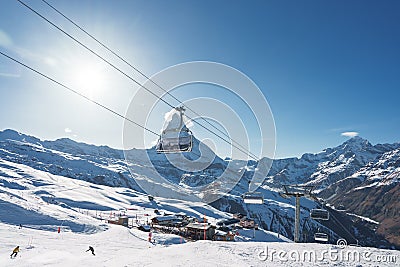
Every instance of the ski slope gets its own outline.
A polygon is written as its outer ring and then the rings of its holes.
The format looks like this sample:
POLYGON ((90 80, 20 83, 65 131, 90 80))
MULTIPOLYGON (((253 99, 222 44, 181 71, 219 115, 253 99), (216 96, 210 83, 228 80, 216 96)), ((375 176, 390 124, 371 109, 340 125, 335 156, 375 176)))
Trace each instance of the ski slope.
POLYGON ((204 204, 170 199, 157 198, 153 201, 149 200, 147 195, 127 188, 96 185, 88 182, 51 174, 20 164, 0 159, 0 266, 167 266, 285 266, 289 265, 294 266, 395 266, 400 264, 400 251, 348 247, 342 250, 335 246, 319 244, 296 244, 281 235, 263 230, 256 231, 254 239, 252 230, 240 230, 235 242, 226 242, 206 241, 188 242, 177 235, 153 232, 154 245, 147 241, 148 233, 139 231, 134 227, 130 229, 125 227, 105 223, 104 219, 114 218, 114 214, 122 212, 137 220, 137 224, 144 224, 153 216, 156 209, 162 214, 182 213, 199 218, 205 217, 212 223, 224 218, 230 218, 231 215, 204 204), (327 256, 321 260, 317 258, 310 260, 294 257, 289 259, 289 253, 302 253, 311 251, 320 257, 327 251, 335 251, 356 253, 361 258, 344 261, 327 256), (19 244, 21 251, 14 260, 9 257, 13 248, 19 244), (89 245, 94 247, 96 256, 86 251, 89 245), (369 258, 362 257, 366 252, 369 258), (22 223, 22 230, 17 226, 22 223), (382 263, 382 256, 387 261, 382 263))
POLYGON ((120 226, 112 225, 105 231, 89 234, 66 232, 60 233, 26 228, 20 229, 16 226, 0 224, 0 239, 2 243, 0 251, 0 265, 13 267, 20 266, 138 266, 273 266, 333 266, 399 266, 400 256, 400 251, 381 250, 373 248, 349 247, 342 250, 336 246, 317 244, 299 244, 283 242, 233 242, 201 241, 179 244, 179 238, 173 235, 167 235, 170 242, 165 242, 165 235, 162 243, 158 241, 159 236, 155 235, 156 244, 154 245, 146 241, 146 233, 120 226), (324 260, 319 260, 314 258, 303 260, 302 255, 299 261, 293 260, 297 256, 289 257, 289 253, 296 253, 297 250, 301 255, 306 251, 313 251, 320 258, 324 251, 338 252, 331 257, 327 253, 324 260), (339 256, 348 252, 360 255, 360 261, 352 256, 349 260, 339 261, 339 256), (16 245, 20 245, 21 251, 16 258, 10 260, 9 256, 16 245), (96 256, 86 251, 89 245, 94 246, 96 256), (273 251, 280 252, 281 260, 277 254, 272 255, 273 251), (270 258, 265 259, 267 249, 270 258), (361 256, 367 252, 368 259, 361 256), (286 252, 286 256, 283 256, 282 252, 286 252), (388 262, 382 262, 383 258, 388 262))

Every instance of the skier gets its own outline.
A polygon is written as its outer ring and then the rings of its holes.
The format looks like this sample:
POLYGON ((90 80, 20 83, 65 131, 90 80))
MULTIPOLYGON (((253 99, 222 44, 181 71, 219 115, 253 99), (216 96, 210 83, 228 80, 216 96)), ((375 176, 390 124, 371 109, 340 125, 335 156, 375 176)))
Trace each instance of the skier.
POLYGON ((19 246, 15 247, 11 255, 10 254, 10 258, 13 258, 13 254, 14 256, 15 257, 16 257, 18 253, 20 250, 19 251, 19 246))
POLYGON ((94 250, 95 249, 91 246, 90 245, 88 250, 86 250, 86 252, 91 251, 92 255, 95 256, 94 250))
POLYGON ((152 242, 152 232, 150 231, 148 235, 148 240, 151 244, 152 242))

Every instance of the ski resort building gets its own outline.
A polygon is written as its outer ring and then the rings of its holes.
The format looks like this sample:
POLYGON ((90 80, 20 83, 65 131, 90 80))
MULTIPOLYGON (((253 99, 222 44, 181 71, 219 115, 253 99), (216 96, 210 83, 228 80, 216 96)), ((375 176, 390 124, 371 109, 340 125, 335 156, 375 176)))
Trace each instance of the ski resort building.
POLYGON ((108 220, 107 222, 112 224, 121 225, 127 227, 128 227, 128 217, 126 216, 121 216, 116 220, 108 220))
POLYGON ((159 216, 152 218, 151 221, 153 225, 167 226, 172 227, 177 227, 181 226, 182 222, 182 218, 181 218, 174 216, 159 216))
POLYGON ((240 220, 235 218, 230 218, 232 219, 228 219, 222 220, 218 222, 217 223, 218 226, 234 226, 236 224, 240 223, 240 220))
POLYGON ((185 236, 193 240, 204 240, 204 235, 206 240, 213 240, 213 238, 215 234, 215 229, 216 227, 207 223, 189 223, 185 228, 185 236))
POLYGON ((239 225, 243 227, 244 228, 251 228, 251 229, 253 228, 258 229, 258 223, 257 225, 253 219, 251 219, 245 218, 240 220, 239 225))
POLYGON ((235 235, 233 233, 229 232, 228 233, 223 231, 216 230, 216 231, 213 238, 214 241, 234 241, 234 239, 235 235))
POLYGON ((240 220, 247 217, 246 216, 246 215, 239 213, 235 213, 234 215, 233 213, 233 218, 236 219, 240 220))

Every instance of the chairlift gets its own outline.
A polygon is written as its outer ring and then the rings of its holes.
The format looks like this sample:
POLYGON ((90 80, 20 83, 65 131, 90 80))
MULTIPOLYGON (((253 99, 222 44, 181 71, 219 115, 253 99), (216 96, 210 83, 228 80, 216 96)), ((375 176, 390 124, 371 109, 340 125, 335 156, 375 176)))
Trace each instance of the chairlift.
POLYGON ((157 143, 156 148, 157 153, 170 153, 191 152, 192 150, 193 143, 192 138, 192 134, 190 130, 187 131, 175 132, 170 135, 170 137, 167 137, 169 133, 165 131, 163 131, 163 133, 160 137, 157 143))
POLYGON ((186 110, 182 107, 176 107, 175 110, 179 111, 180 119, 180 123, 177 128, 167 129, 163 130, 162 134, 161 134, 157 143, 156 148, 157 153, 172 153, 191 152, 193 145, 193 135, 191 131, 187 128, 183 121, 183 112, 186 110))
POLYGON ((310 217, 315 220, 329 220, 329 212, 327 210, 323 209, 312 209, 311 212, 310 217))
POLYGON ((318 232, 320 233, 315 233, 314 236, 314 240, 317 241, 324 242, 328 242, 329 239, 327 234, 326 233, 322 233, 318 232))
POLYGON ((279 195, 283 198, 288 199, 290 199, 290 195, 289 197, 287 194, 280 192, 279 191, 279 195))
POLYGON ((242 196, 244 203, 249 204, 263 204, 264 202, 264 198, 262 193, 260 192, 247 192, 242 196))

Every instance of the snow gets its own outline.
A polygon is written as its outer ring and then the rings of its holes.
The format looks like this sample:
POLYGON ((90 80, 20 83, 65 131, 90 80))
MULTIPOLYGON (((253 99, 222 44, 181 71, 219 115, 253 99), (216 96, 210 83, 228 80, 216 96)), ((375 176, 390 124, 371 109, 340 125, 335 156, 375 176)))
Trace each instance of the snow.
MULTIPOLYGON (((105 266, 181 265, 189 263, 194 266, 218 262, 222 266, 227 265, 232 261, 237 262, 236 254, 241 255, 246 247, 228 245, 226 250, 224 243, 206 241, 188 243, 181 237, 173 233, 153 233, 154 245, 147 241, 149 233, 105 223, 103 219, 108 218, 113 219, 115 213, 125 213, 133 222, 136 218, 139 224, 145 224, 154 215, 155 208, 161 213, 184 214, 200 218, 206 215, 208 220, 213 223, 220 219, 228 218, 229 215, 202 203, 190 203, 179 200, 157 198, 153 201, 149 201, 147 195, 127 188, 115 188, 50 174, 21 164, 0 160, 0 164, 5 171, 0 176, 0 204, 1 208, 0 225, 0 238, 2 245, 0 252, 0 266, 76 266, 81 265, 92 266, 96 265, 105 266), (9 259, 10 252, 18 244, 22 250, 15 259, 9 259), (96 257, 85 251, 89 245, 95 247, 96 257), (224 260, 219 259, 221 252, 225 251, 224 260), (212 260, 205 256, 214 255, 212 260), (19 223, 23 225, 22 229, 18 229, 19 223), (60 228, 60 233, 56 232, 60 228)), ((258 230, 256 240, 269 240, 277 242, 289 240, 270 232, 258 230)), ((249 241, 248 231, 243 230, 238 240, 249 241)), ((247 264, 248 259, 242 259, 243 264, 247 264)))
POLYGON ((353 216, 354 216, 363 220, 371 223, 379 225, 378 224, 380 223, 376 221, 369 218, 365 217, 355 214, 351 213, 347 213, 348 215, 353 216))
POLYGON ((353 189, 353 191, 362 190, 369 188, 378 186, 380 184, 379 182, 375 182, 367 185, 357 187, 353 189))
MULTIPOLYGON (((310 266, 310 262, 294 261, 285 257, 282 261, 272 255, 264 260, 265 252, 282 252, 281 256, 286 253, 312 251, 321 256, 324 251, 338 250, 338 246, 319 244, 295 244, 285 237, 276 233, 260 229, 255 232, 251 229, 241 229, 233 242, 211 241, 188 242, 173 232, 165 233, 153 231, 154 244, 148 242, 148 233, 140 231, 135 227, 129 228, 105 223, 104 219, 115 219, 117 214, 122 213, 128 216, 130 225, 146 224, 155 214, 156 209, 161 214, 175 215, 180 213, 199 218, 206 216, 208 221, 213 224, 222 219, 231 218, 232 215, 200 202, 193 202, 157 197, 152 201, 142 192, 126 187, 113 187, 65 177, 62 173, 69 173, 72 169, 91 172, 97 175, 112 170, 121 170, 125 168, 114 158, 111 163, 105 158, 90 158, 91 165, 84 165, 86 156, 78 156, 81 152, 86 155, 95 155, 99 152, 92 146, 60 141, 46 148, 41 147, 38 139, 25 137, 8 131, 8 138, 20 138, 18 147, 29 141, 29 149, 42 150, 42 160, 29 166, 24 161, 10 160, 26 155, 10 152, 7 146, 3 146, 0 164, 0 266, 162 266, 310 266), (58 159, 64 168, 60 175, 52 174, 44 168, 36 168, 58 159), (9 259, 12 249, 19 244, 21 251, 15 259, 9 259), (57 145, 64 145, 69 152, 57 152, 57 145), (94 247, 96 256, 86 251, 89 245, 94 247), (81 170, 72 164, 82 164, 81 170), (20 223, 24 226, 21 230, 17 228, 20 223)), ((400 252, 371 248, 357 247, 349 247, 345 249, 359 253, 371 253, 371 260, 362 258, 359 262, 334 260, 327 258, 322 261, 313 261, 312 266, 393 266, 400 263, 400 252), (384 256, 391 262, 378 262, 378 256, 384 256)), ((272 209, 293 218, 294 214, 294 199, 283 199, 266 184, 259 189, 266 198, 265 205, 244 205, 248 214, 262 217, 264 222, 269 225, 273 222, 272 209)), ((315 207, 315 203, 306 199, 302 200, 301 218, 307 217, 310 209, 315 207)), ((136 164, 137 175, 145 178, 153 174, 144 165, 136 164)), ((242 187, 247 189, 247 180, 242 180, 235 189, 240 196, 242 187)), ((165 185, 160 185, 158 190, 165 190, 165 185)), ((40 155, 29 150, 35 157, 40 155)), ((113 184, 112 180, 107 180, 107 184, 113 184)), ((285 227, 279 223, 279 227, 285 227)))
POLYGON ((2 243, 0 254, 0 263, 2 267, 69 266, 289 266, 394 266, 400 262, 400 252, 370 248, 352 247, 341 249, 336 246, 312 243, 308 244, 299 244, 283 242, 241 242, 199 241, 180 244, 180 237, 172 235, 168 238, 166 234, 159 236, 154 234, 155 244, 150 244, 147 240, 147 233, 119 226, 110 225, 109 230, 88 235, 69 232, 58 233, 25 228, 19 229, 15 226, 0 224, 0 236, 2 243), (368 255, 368 259, 360 256, 360 261, 351 259, 342 261, 334 258, 349 254, 354 255, 368 255), (320 258, 325 252, 325 259, 309 261, 302 256, 311 251, 320 258), (21 251, 15 259, 10 259, 9 255, 16 245, 20 245, 21 251), (95 248, 95 256, 86 251, 89 245, 95 248), (390 262, 379 262, 380 258, 390 262), (294 261, 298 254, 299 261, 294 261), (331 258, 328 253, 332 253, 331 258), (264 258, 269 255, 268 259, 264 258))
MULTIPOLYGON (((114 209, 114 203, 105 200, 113 197, 119 204, 138 203, 144 195, 140 194, 132 199, 128 197, 144 190, 155 196, 179 197, 183 200, 198 203, 199 198, 208 194, 198 194, 199 190, 222 175, 227 168, 227 164, 231 163, 233 169, 238 171, 231 177, 240 177, 236 174, 242 169, 244 175, 232 191, 230 185, 236 182, 221 183, 220 188, 224 197, 221 202, 213 206, 220 210, 235 212, 241 210, 254 218, 259 225, 291 237, 293 232, 294 199, 284 200, 278 194, 282 184, 300 183, 317 185, 315 193, 322 191, 328 186, 338 180, 352 174, 360 168, 359 163, 363 164, 386 151, 395 149, 399 145, 382 145, 375 148, 363 139, 350 140, 341 146, 315 154, 305 154, 301 158, 274 160, 268 181, 256 190, 262 192, 265 198, 265 204, 259 207, 244 205, 240 196, 249 190, 249 182, 252 178, 258 162, 234 160, 227 162, 219 158, 205 145, 202 151, 209 155, 201 161, 202 166, 211 165, 202 171, 183 171, 168 163, 165 155, 156 153, 153 149, 134 149, 125 151, 79 143, 66 138, 53 141, 45 141, 10 130, 0 131, 0 158, 8 161, 4 165, 0 162, 0 174, 9 177, 31 177, 37 174, 25 174, 21 176, 20 172, 9 173, 9 169, 20 168, 12 166, 11 162, 31 167, 36 170, 44 171, 43 176, 49 175, 62 183, 64 179, 56 177, 69 177, 102 185, 128 187, 129 191, 108 193, 100 190, 90 200, 85 197, 85 193, 74 195, 73 199, 67 197, 74 187, 95 185, 91 184, 72 184, 62 189, 64 193, 55 195, 55 190, 47 186, 42 194, 35 195, 47 203, 51 198, 74 210, 81 208, 103 210, 114 209), (93 199, 102 199, 102 203, 94 204, 93 199), (124 151, 130 161, 124 161, 124 151), (355 157, 351 150, 358 151, 355 157)), ((308 216, 308 211, 316 206, 313 201, 302 199, 302 221, 308 216)), ((199 154, 202 143, 193 137, 193 152, 199 154)), ((177 206, 165 204, 165 209, 174 208, 177 212, 186 210, 187 205, 177 206)), ((3 180, 7 187, 18 186, 12 180, 3 180)), ((392 164, 396 164, 397 153, 391 153, 386 158, 393 158, 392 164)), ((181 159, 170 154, 170 158, 180 166, 181 159)), ((397 180, 393 179, 385 179, 385 183, 397 180)), ((198 214, 200 210, 196 209, 193 215, 198 214)), ((187 156, 197 158, 189 152, 187 156)), ((225 217, 224 212, 217 216, 225 217)), ((383 175, 380 171, 376 176, 383 175)), ((316 227, 317 223, 311 222, 316 227)))

